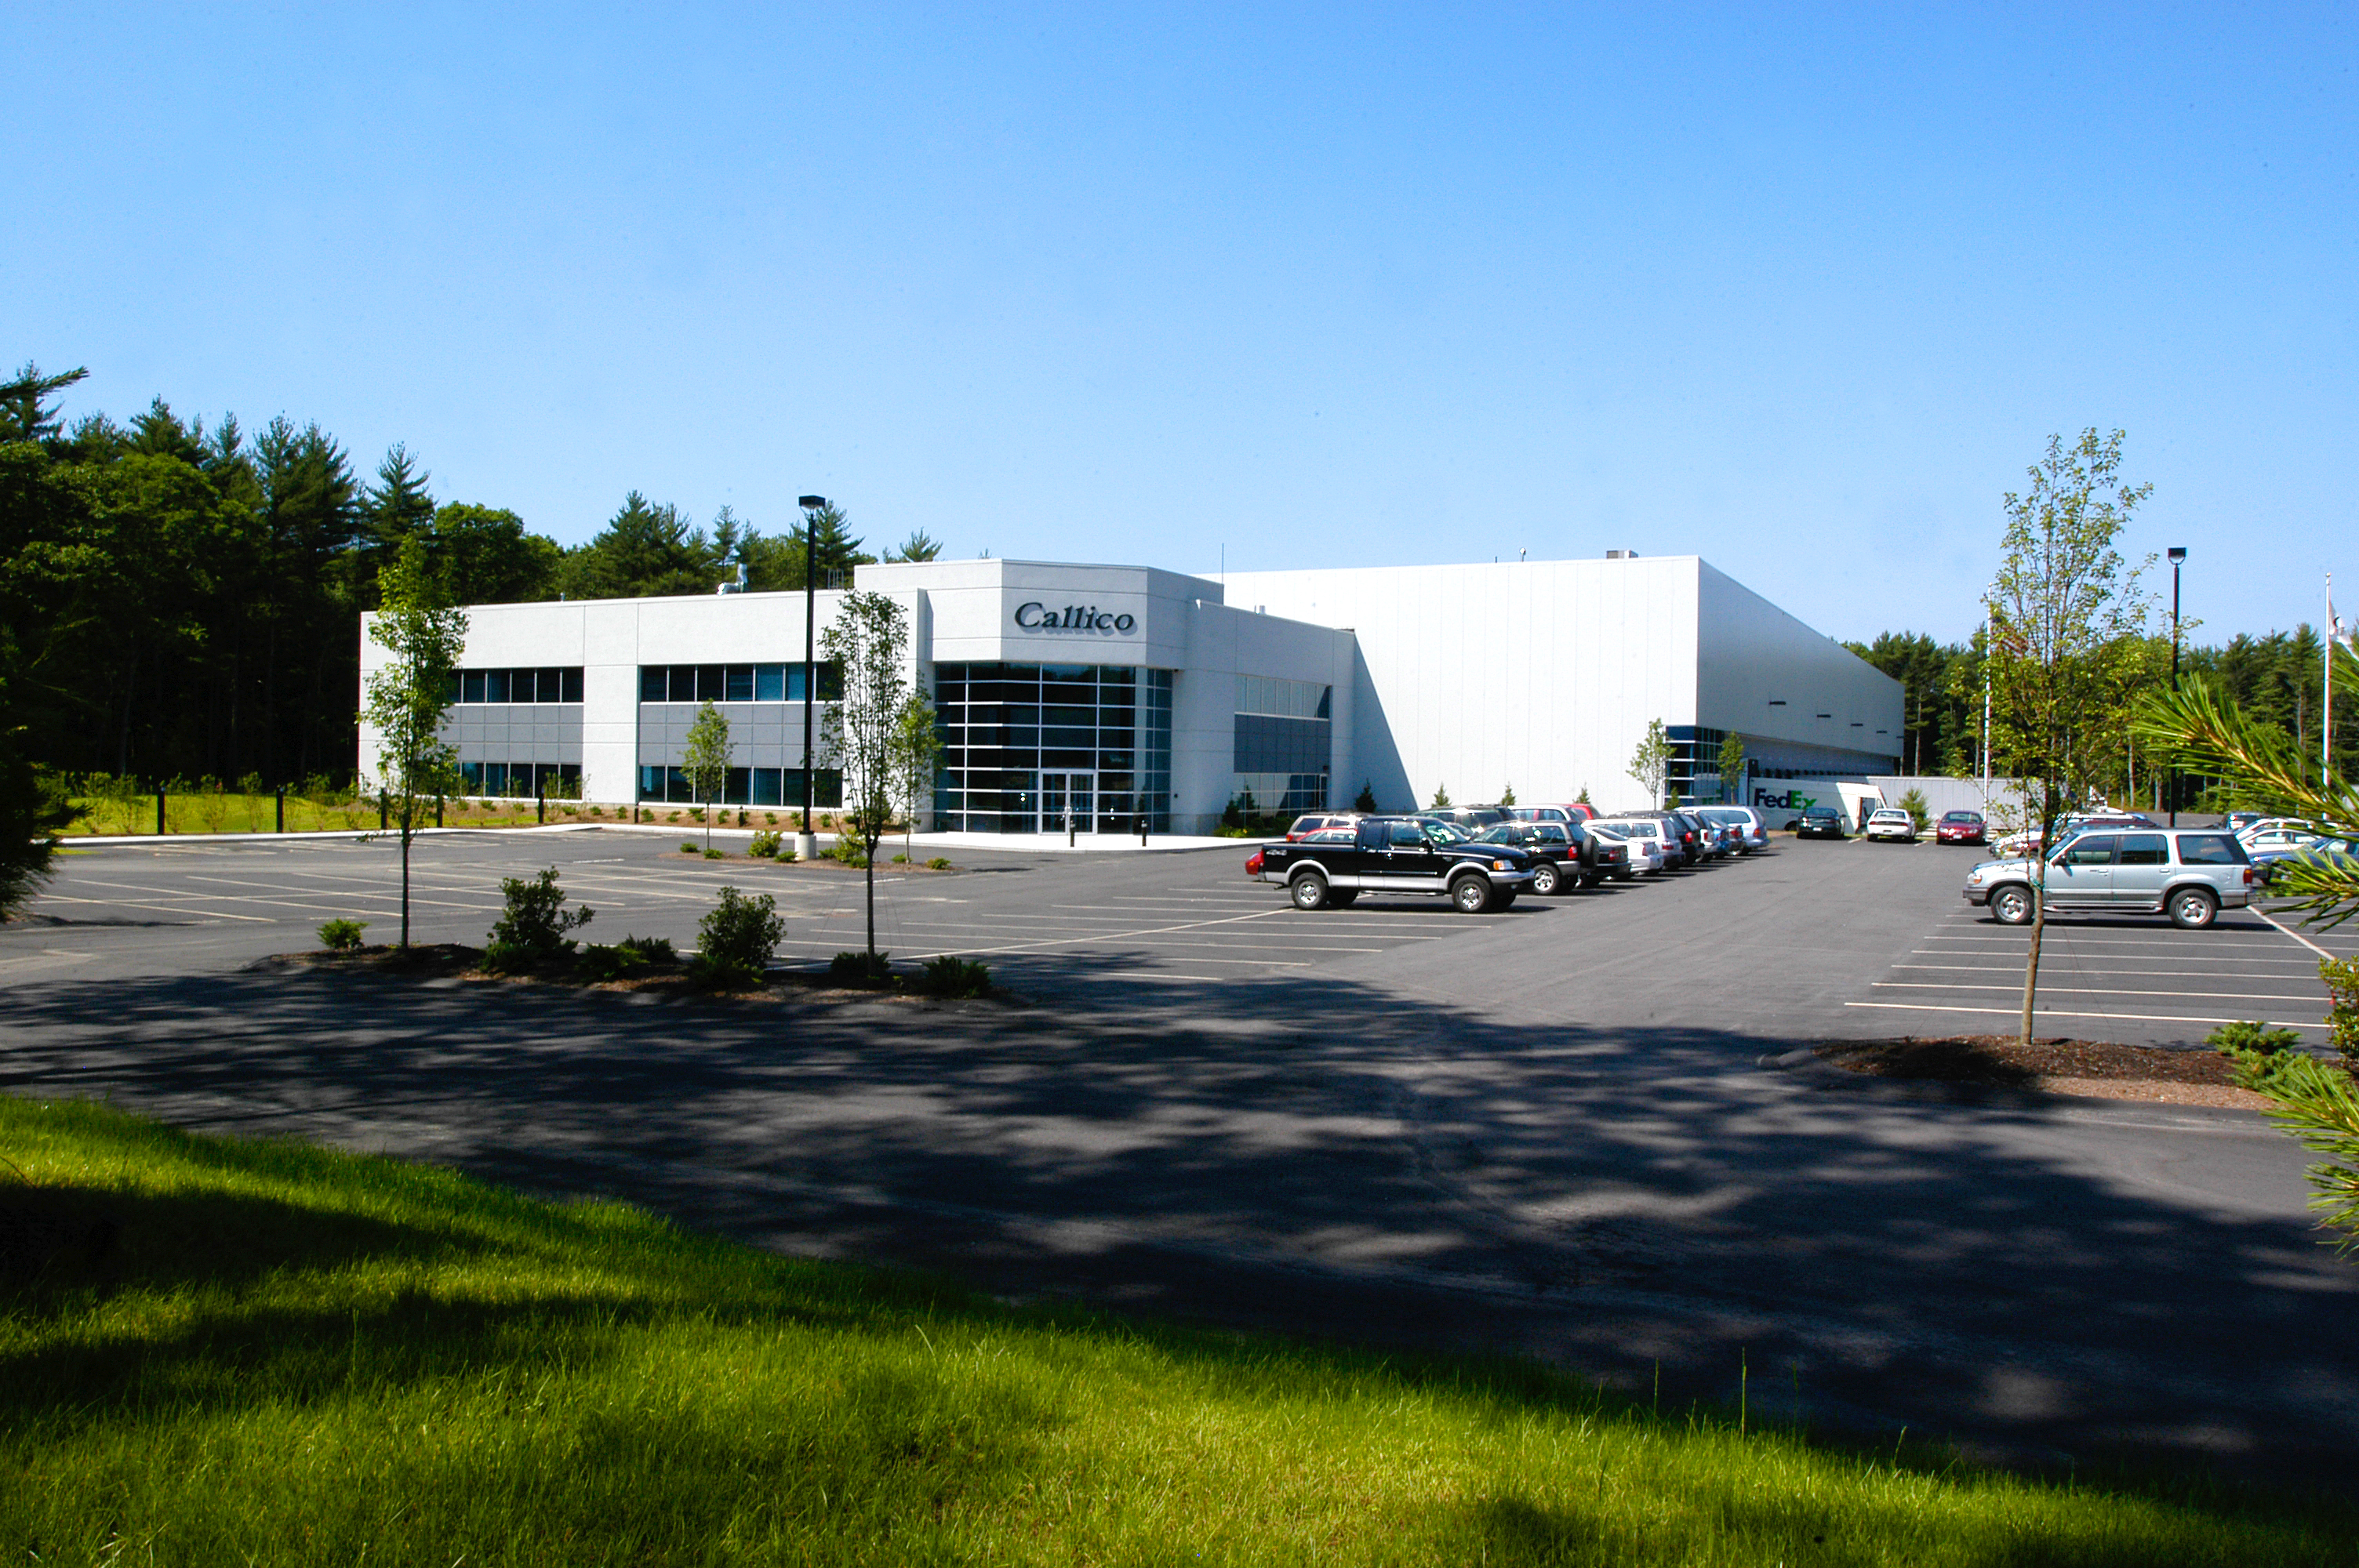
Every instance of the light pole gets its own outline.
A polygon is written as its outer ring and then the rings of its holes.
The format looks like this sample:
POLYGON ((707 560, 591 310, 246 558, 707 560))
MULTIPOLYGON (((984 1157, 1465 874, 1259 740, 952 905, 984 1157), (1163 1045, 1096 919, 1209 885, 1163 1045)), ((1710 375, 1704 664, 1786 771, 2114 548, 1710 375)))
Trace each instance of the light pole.
POLYGON ((815 542, 818 514, 829 504, 825 497, 817 495, 800 495, 799 504, 806 513, 806 654, 805 666, 801 823, 796 844, 798 856, 807 862, 816 858, 817 849, 811 816, 815 778, 812 767, 816 698, 815 661, 815 542))
MULTIPOLYGON (((2171 690, 2176 694, 2180 684, 2180 572, 2188 553, 2186 547, 2169 547, 2167 553, 2173 573, 2171 690)), ((2169 825, 2175 827, 2180 781, 2175 754, 2169 774, 2169 825)))

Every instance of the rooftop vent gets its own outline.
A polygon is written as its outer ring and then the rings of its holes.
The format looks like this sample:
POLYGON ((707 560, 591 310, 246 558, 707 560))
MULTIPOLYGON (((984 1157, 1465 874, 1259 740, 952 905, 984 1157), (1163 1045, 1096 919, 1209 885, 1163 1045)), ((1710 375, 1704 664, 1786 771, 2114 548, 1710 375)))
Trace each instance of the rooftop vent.
POLYGON ((1605 552, 1605 558, 1611 560, 1637 558, 1638 553, 1633 550, 1613 549, 1605 552))

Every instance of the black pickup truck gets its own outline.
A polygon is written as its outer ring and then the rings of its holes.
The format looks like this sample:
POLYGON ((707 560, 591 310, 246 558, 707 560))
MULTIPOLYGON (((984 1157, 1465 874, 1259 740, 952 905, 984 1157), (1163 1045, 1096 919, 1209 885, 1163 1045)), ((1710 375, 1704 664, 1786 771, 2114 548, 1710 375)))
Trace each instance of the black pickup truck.
POLYGON ((1260 854, 1262 880, 1285 885, 1295 906, 1305 911, 1351 904, 1360 893, 1447 895, 1459 909, 1470 913, 1506 909, 1534 881, 1535 857, 1511 845, 1451 841, 1410 817, 1367 816, 1351 827, 1323 830, 1302 841, 1268 844, 1260 854))

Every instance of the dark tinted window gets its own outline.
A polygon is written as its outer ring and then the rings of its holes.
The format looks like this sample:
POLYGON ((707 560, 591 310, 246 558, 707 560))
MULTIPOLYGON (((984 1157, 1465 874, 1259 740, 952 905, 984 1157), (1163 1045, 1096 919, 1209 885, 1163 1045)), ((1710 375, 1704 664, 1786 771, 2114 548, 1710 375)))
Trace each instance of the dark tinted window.
POLYGON ((581 666, 565 667, 561 672, 561 700, 571 703, 577 703, 584 700, 584 672, 581 666))
POLYGON ((1361 849, 1373 850, 1380 849, 1386 843, 1388 825, 1382 822, 1373 821, 1364 821, 1358 825, 1358 842, 1361 849))
POLYGON ((2181 863, 2190 865, 2227 865, 2246 863, 2247 858, 2242 847, 2234 838, 2224 834, 2186 834, 2178 838, 2179 857, 2181 863))
POLYGON ((1423 846, 1426 841, 1419 827, 1413 823, 1394 823, 1389 826, 1388 838, 1391 845, 1397 847, 1416 848, 1423 846))
POLYGON ((2125 866, 2140 865, 2164 865, 2169 863, 2166 839, 2160 834, 2144 835, 2128 835, 2122 839, 2118 863, 2125 866))
POLYGON ((2060 859, 2067 863, 2077 866, 2102 866, 2114 863, 2120 839, 2109 835, 2086 835, 2073 841, 2062 850, 2060 859))

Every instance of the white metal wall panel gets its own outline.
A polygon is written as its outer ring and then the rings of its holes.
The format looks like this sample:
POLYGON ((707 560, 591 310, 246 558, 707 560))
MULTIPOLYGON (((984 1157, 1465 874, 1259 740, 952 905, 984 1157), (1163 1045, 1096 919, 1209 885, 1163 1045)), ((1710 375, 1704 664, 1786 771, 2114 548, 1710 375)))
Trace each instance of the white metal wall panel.
POLYGON ((1460 803, 1493 800, 1510 783, 1521 801, 1571 800, 1584 787, 1604 810, 1641 806, 1643 795, 1625 767, 1650 721, 1696 723, 1697 557, 1614 559, 1232 574, 1226 583, 1230 603, 1355 632, 1360 663, 1353 738, 1355 774, 1337 786, 1348 797, 1364 779, 1387 810, 1424 805, 1440 784, 1460 803))

